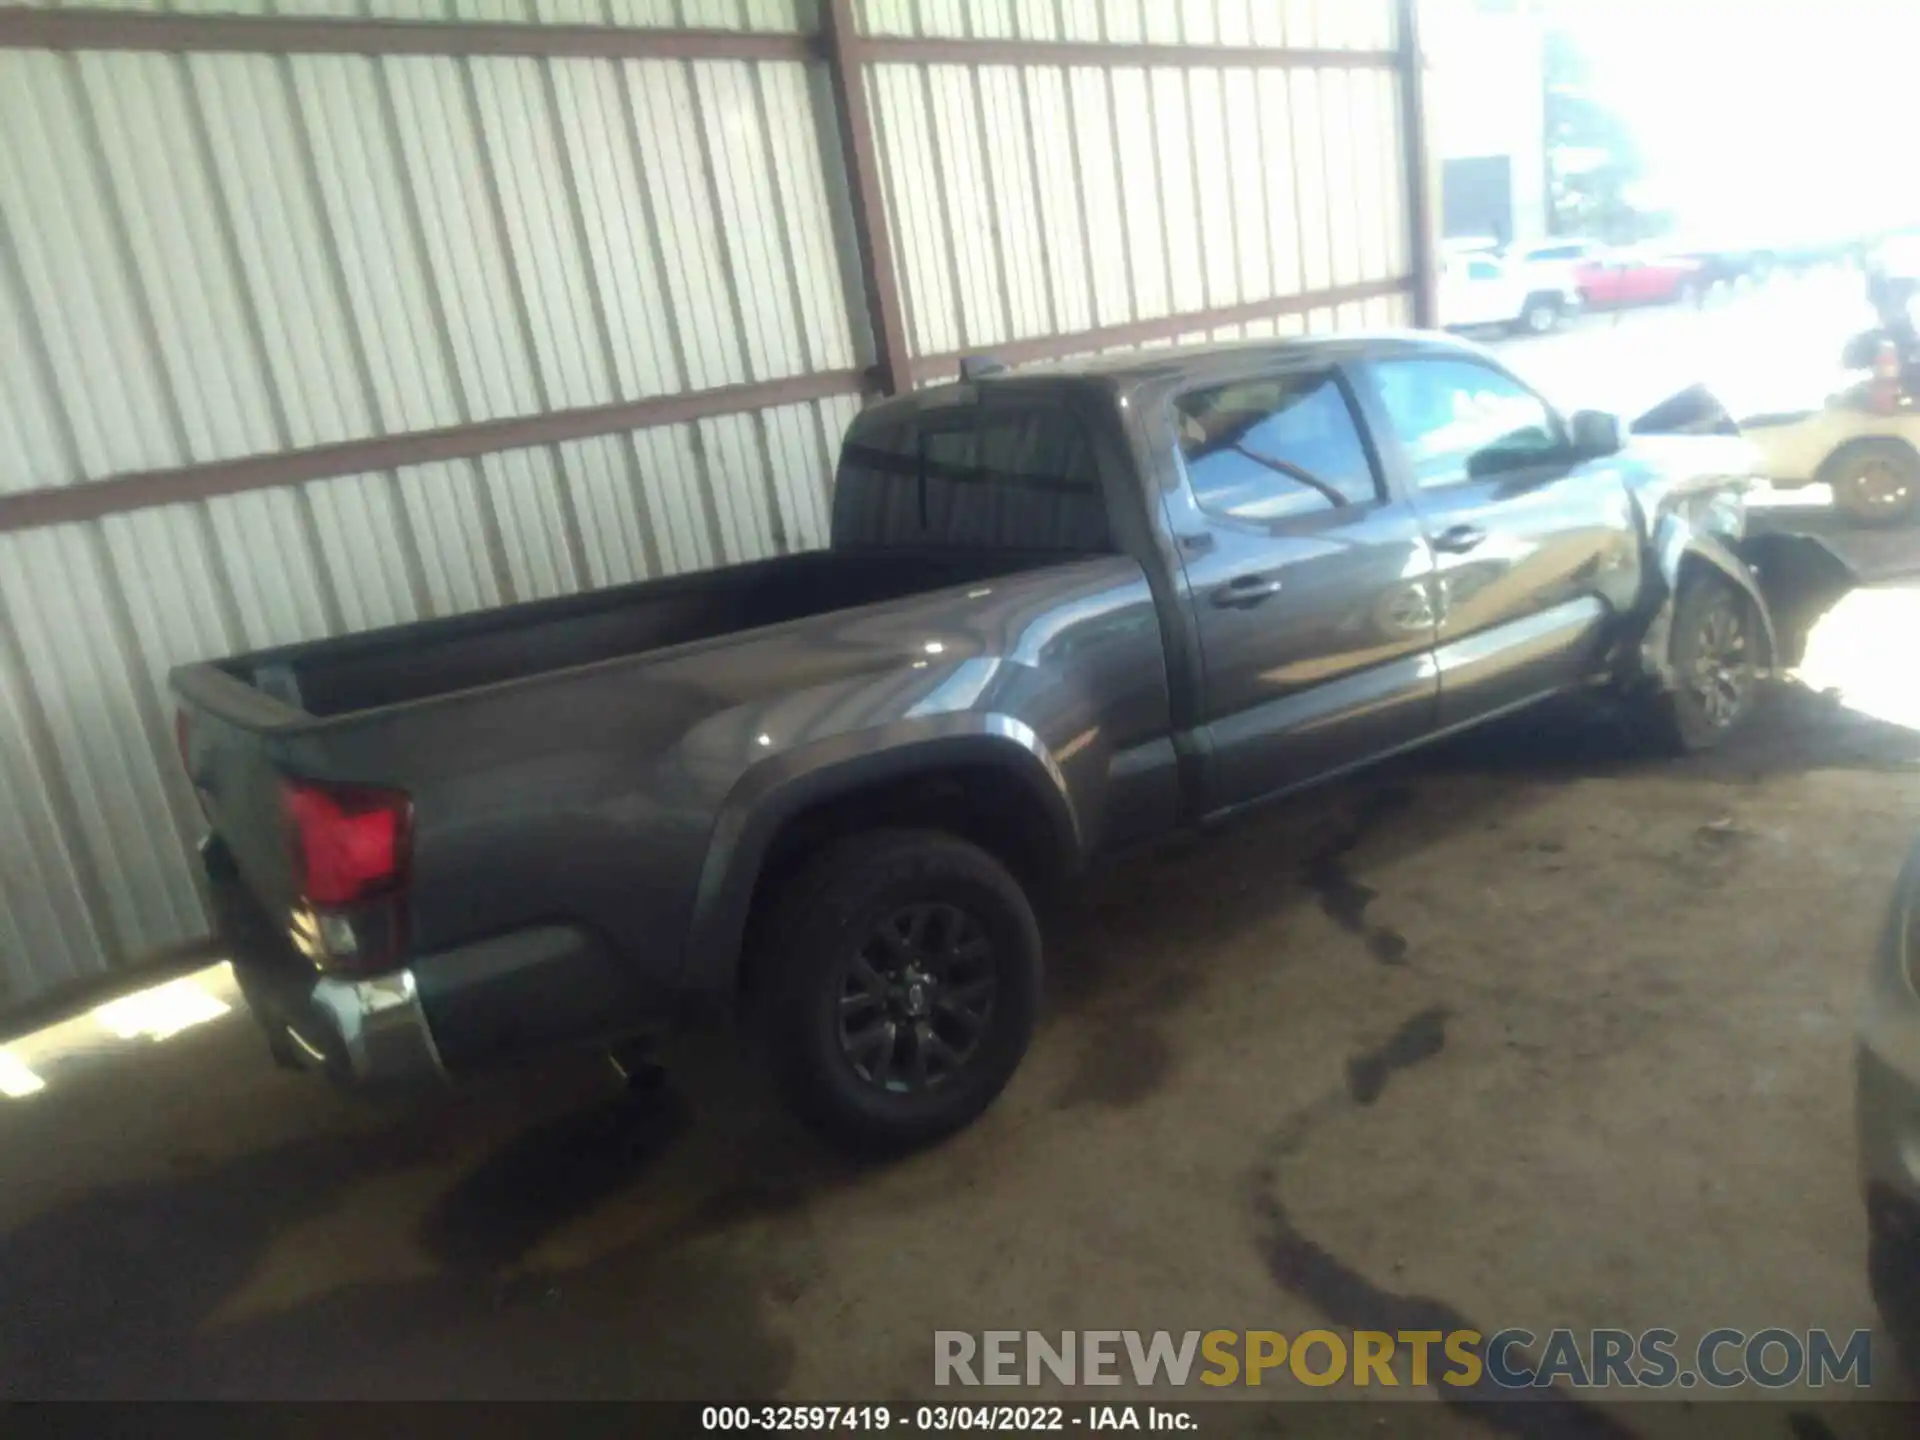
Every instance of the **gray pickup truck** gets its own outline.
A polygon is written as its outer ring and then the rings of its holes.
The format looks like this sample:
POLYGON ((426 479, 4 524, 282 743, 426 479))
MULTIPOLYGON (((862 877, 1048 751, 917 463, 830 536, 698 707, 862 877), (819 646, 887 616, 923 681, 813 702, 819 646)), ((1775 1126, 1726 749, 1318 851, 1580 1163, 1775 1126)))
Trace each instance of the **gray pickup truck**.
POLYGON ((1557 412, 1476 346, 1409 334, 1162 351, 1019 372, 982 373, 868 408, 845 437, 829 550, 240 656, 175 670, 182 754, 211 826, 202 855, 221 931, 276 1057, 360 1081, 459 1073, 564 1045, 629 1045, 697 1015, 732 1015, 749 1024, 793 1106, 840 1141, 880 1149, 922 1143, 970 1122, 1001 1092, 1027 1048, 1042 993, 1038 899, 1094 862, 1564 692, 1603 687, 1627 698, 1672 745, 1708 746, 1740 722, 1775 655, 1769 611, 1742 548, 1748 449, 1727 436, 1629 436, 1611 415, 1557 412))

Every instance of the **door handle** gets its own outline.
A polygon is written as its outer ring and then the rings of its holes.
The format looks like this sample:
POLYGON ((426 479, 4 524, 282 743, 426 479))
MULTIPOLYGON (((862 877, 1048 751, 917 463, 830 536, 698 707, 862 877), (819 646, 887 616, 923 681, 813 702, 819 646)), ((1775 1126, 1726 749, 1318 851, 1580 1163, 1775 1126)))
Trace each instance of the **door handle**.
POLYGON ((1487 539, 1487 532, 1479 527, 1467 524, 1457 524, 1443 531, 1432 540, 1433 549, 1447 553, 1462 554, 1472 551, 1487 539))
POLYGON ((1278 579, 1256 574, 1237 576, 1211 593, 1212 604, 1220 608, 1251 608, 1279 593, 1283 583, 1278 579))

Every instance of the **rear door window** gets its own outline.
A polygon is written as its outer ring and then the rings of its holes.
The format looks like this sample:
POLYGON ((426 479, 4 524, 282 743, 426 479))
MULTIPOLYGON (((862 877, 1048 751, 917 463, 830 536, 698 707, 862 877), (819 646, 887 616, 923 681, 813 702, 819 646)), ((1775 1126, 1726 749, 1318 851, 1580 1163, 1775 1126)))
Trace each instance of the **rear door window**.
POLYGON ((1181 451, 1197 505, 1213 516, 1266 525, 1329 510, 1371 503, 1379 497, 1378 483, 1345 395, 1332 372, 1322 371, 1258 379, 1185 394, 1176 403, 1181 451))

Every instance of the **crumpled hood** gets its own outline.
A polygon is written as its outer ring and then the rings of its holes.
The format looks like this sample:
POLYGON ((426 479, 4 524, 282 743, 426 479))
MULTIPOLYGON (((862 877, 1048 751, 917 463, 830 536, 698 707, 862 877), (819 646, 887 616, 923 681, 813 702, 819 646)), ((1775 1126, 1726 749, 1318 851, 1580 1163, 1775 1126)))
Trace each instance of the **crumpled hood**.
POLYGON ((1758 448, 1739 434, 1739 427, 1706 387, 1696 386, 1683 390, 1633 421, 1625 453, 1625 479, 1647 513, 1657 515, 1674 502, 1697 495, 1721 491, 1736 497, 1755 487, 1764 477, 1763 458, 1758 448))

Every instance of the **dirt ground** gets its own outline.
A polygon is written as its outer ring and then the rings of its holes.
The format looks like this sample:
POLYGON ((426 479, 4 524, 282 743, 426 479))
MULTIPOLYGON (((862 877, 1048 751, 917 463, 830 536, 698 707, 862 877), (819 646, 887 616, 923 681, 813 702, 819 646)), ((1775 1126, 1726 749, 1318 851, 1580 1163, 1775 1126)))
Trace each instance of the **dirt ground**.
MULTIPOLYGON (((260 1038, 238 1013, 153 1041, 105 1041, 82 1019, 51 1040, 14 1045, 47 1087, 0 1110, 0 1395, 902 1398, 931 1396, 935 1329, 1670 1328, 1691 1337, 1715 1327, 1871 1327, 1851 1128, 1851 1029, 1865 970, 1920 801, 1920 682, 1884 657, 1912 653, 1920 590, 1854 594, 1816 635, 1803 684, 1778 690, 1739 743, 1713 758, 1678 763, 1638 757, 1604 719, 1534 716, 1130 865, 1098 883, 1052 937, 1050 1016, 1012 1090, 978 1127, 933 1152, 884 1166, 849 1165, 794 1128, 728 1057, 687 1056, 664 1103, 636 1119, 584 1061, 398 1110, 366 1103, 268 1067, 260 1038)), ((1679 1434, 1681 1406, 1562 1398, 1531 1407, 1398 1410, 1390 1434, 1679 1434)), ((1910 1433, 1875 1406, 1829 1412, 1825 1434, 1910 1433)), ((1790 1434, 1746 1416, 1726 1433, 1790 1434)), ((1327 1433, 1362 1426, 1347 1407, 1327 1433)))

